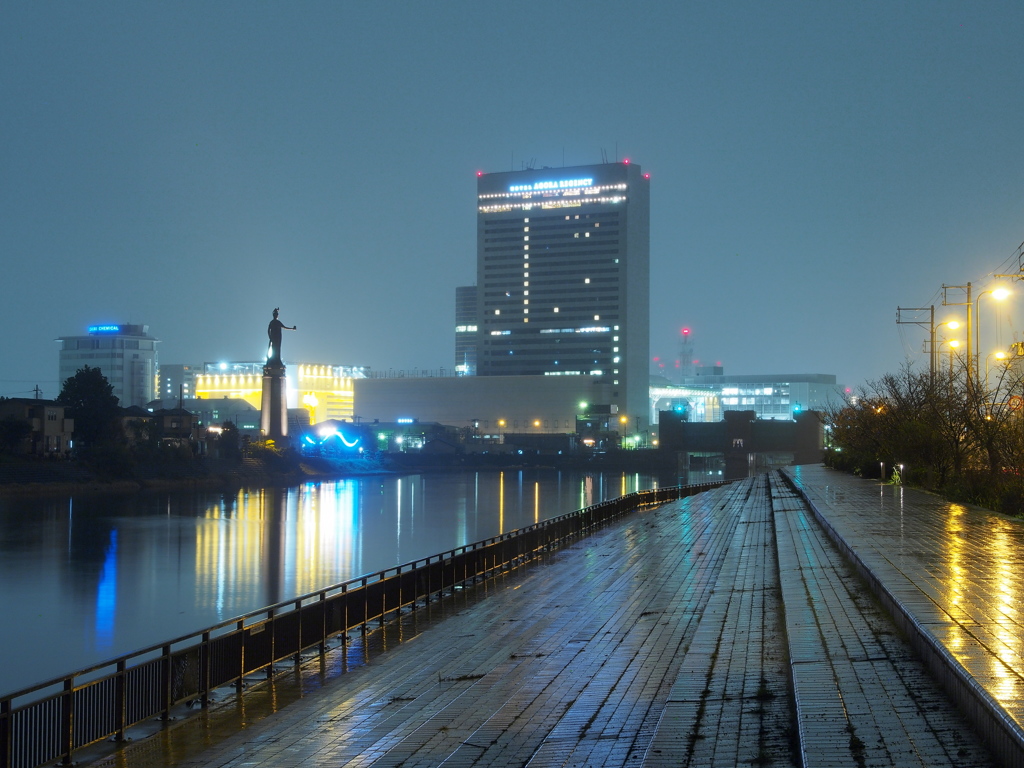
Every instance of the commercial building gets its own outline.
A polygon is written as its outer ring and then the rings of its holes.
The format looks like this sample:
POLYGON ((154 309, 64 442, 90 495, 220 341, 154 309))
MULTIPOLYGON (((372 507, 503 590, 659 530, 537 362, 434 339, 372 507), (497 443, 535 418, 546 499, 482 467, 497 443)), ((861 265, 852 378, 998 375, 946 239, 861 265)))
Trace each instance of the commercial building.
POLYGON ((111 386, 122 407, 144 406, 155 398, 157 367, 157 339, 149 335, 147 325, 129 324, 104 324, 89 327, 85 336, 62 336, 56 340, 62 343, 59 355, 59 379, 62 384, 84 367, 98 368, 111 386))
MULTIPOLYGON (((354 382, 355 397, 360 415, 365 421, 438 423, 455 427, 470 428, 480 436, 499 436, 513 432, 540 434, 570 434, 576 432, 576 419, 595 403, 608 402, 611 384, 598 381, 596 377, 493 376, 403 377, 358 378, 354 382)), ((631 432, 635 425, 631 421, 627 426, 631 432)))
POLYGON ((843 401, 837 385, 836 376, 828 374, 779 374, 725 375, 721 366, 697 368, 694 376, 682 378, 684 386, 710 388, 718 392, 722 411, 753 411, 757 419, 791 420, 799 413, 807 410, 826 411, 830 407, 843 401))
POLYGON ((647 359, 649 344, 649 178, 637 164, 621 163, 479 174, 478 183, 477 250, 477 376, 532 376, 589 378, 606 387, 611 408, 634 424, 638 418, 646 428, 649 414, 647 359))
POLYGON ((160 364, 158 372, 159 382, 157 398, 167 402, 182 402, 195 398, 195 377, 204 372, 204 366, 180 364, 160 364))
MULTIPOLYGON (((358 367, 288 362, 285 389, 287 409, 304 409, 308 414, 307 423, 318 423, 329 419, 350 420, 354 417, 353 398, 354 394, 353 381, 367 374, 366 368, 358 367)), ((202 399, 238 398, 244 400, 257 409, 261 408, 264 362, 204 363, 203 372, 195 375, 195 397, 202 399)), ((187 402, 184 407, 191 408, 187 402)))
POLYGON ((472 376, 477 374, 477 286, 462 286, 456 288, 455 323, 455 366, 456 374, 460 376, 472 376))

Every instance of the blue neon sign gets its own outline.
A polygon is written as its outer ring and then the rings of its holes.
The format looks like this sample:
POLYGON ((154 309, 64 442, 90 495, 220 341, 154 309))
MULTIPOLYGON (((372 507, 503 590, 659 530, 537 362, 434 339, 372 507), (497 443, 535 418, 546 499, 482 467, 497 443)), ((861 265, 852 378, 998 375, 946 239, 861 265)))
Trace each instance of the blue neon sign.
POLYGON ((89 326, 88 331, 90 334, 113 333, 119 333, 121 329, 119 325, 97 325, 93 326, 89 326))
POLYGON ((532 184, 524 184, 510 185, 509 192, 527 192, 564 189, 593 186, 593 178, 583 178, 581 179, 571 179, 556 181, 546 181, 536 182, 532 184))

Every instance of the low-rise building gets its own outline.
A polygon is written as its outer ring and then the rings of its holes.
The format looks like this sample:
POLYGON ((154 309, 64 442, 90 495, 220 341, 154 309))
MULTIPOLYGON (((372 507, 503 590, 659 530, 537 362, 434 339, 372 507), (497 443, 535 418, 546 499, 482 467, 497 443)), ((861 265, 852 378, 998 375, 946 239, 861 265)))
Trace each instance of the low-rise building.
POLYGON ((48 456, 59 456, 67 454, 71 450, 74 427, 74 420, 65 416, 65 406, 52 400, 21 398, 0 399, 0 419, 27 424, 28 430, 18 429, 23 435, 12 448, 15 453, 23 455, 48 456))

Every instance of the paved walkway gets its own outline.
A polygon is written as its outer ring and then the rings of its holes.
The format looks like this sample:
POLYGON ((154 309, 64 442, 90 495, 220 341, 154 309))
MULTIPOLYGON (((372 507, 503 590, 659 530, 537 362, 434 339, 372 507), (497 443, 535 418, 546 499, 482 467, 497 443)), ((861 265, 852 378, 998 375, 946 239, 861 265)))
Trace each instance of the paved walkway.
MULTIPOLYGON (((807 765, 991 765, 991 758, 816 522, 811 511, 778 476, 751 479, 639 514, 530 565, 407 614, 400 621, 331 653, 298 682, 283 679, 150 739, 130 744, 99 764, 106 766, 472 766, 807 765)), ((992 600, 998 624, 976 633, 1005 639, 999 650, 1021 643, 1006 623, 1009 595, 999 587, 1024 577, 999 561, 976 573, 973 548, 990 549, 993 530, 1006 538, 1002 551, 1007 557, 1024 529, 1002 518, 951 506, 929 497, 802 466, 793 475, 837 530, 853 538, 862 530, 866 549, 912 588, 919 573, 925 589, 980 625, 986 614, 973 600, 992 600), (963 531, 989 532, 971 545, 963 531), (945 565, 927 545, 946 549, 945 565)), ((998 687, 1004 679, 979 660, 979 673, 998 687)), ((965 640, 964 632, 948 629, 943 637, 965 640)))

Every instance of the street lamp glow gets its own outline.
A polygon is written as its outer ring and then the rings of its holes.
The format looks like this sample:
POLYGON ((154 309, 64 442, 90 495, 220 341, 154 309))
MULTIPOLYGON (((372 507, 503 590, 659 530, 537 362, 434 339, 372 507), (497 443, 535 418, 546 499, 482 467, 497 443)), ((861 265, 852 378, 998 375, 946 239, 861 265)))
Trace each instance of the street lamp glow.
POLYGON ((960 323, 955 320, 951 320, 953 321, 948 321, 945 325, 949 328, 955 330, 960 327, 960 323))
POLYGON ((955 340, 950 340, 948 343, 950 347, 955 348, 953 349, 957 348, 961 345, 960 344, 959 340, 953 339, 955 340))
POLYGON ((1010 296, 1012 292, 1006 288, 1000 288, 994 289, 991 293, 992 297, 998 300, 1002 300, 1010 296))

